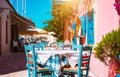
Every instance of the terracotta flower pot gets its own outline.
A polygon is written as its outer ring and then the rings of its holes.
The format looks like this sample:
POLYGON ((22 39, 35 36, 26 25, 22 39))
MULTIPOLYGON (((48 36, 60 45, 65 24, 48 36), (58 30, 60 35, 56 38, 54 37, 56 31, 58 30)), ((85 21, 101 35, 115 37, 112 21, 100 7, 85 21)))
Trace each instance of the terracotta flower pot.
POLYGON ((80 36, 80 44, 83 45, 85 44, 86 38, 85 36, 80 36))
POLYGON ((116 71, 116 77, 120 77, 120 71, 116 71))

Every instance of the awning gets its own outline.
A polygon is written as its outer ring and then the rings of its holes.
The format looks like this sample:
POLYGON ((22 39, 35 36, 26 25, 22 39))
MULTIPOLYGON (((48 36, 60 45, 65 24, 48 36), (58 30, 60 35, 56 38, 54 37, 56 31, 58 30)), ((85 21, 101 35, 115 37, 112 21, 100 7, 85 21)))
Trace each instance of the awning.
POLYGON ((37 29, 26 29, 28 30, 20 31, 19 34, 22 35, 27 35, 40 34, 47 34, 48 32, 43 30, 37 29))

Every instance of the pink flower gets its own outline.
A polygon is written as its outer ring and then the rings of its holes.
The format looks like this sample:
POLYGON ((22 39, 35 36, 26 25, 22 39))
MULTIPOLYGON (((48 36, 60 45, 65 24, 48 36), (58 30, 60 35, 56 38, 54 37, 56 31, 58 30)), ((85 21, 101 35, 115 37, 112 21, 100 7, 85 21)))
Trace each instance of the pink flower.
POLYGON ((115 0, 115 4, 114 5, 116 10, 119 16, 120 14, 120 0, 115 0))

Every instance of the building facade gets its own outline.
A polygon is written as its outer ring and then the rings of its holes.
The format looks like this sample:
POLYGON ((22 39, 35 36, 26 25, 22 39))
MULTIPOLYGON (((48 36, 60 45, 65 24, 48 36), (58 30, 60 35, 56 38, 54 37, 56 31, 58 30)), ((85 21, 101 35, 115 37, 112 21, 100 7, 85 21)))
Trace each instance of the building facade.
POLYGON ((15 10, 8 0, 0 0, 0 55, 10 54, 12 51, 13 44, 13 40, 17 42, 18 42, 18 38, 19 32, 20 31, 27 29, 27 28, 29 25, 34 26, 35 26, 34 23, 27 19, 19 15, 15 10))

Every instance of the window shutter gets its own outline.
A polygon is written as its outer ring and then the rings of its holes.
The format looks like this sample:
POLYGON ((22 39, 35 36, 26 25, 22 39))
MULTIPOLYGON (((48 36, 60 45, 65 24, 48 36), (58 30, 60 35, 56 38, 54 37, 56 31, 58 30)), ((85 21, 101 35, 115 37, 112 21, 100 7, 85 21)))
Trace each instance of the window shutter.
POLYGON ((86 29, 87 35, 87 44, 94 44, 94 10, 92 8, 91 15, 89 13, 87 16, 87 29, 86 27, 87 31, 86 29))

